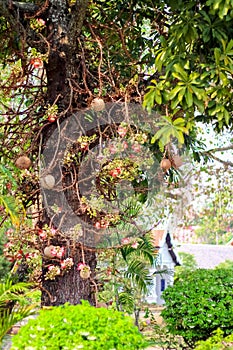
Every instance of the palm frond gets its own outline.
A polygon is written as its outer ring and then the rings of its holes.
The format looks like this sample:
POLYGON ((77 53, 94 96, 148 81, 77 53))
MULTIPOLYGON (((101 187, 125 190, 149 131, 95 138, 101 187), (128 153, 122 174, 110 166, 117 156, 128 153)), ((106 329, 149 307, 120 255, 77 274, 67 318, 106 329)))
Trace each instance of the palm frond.
POLYGON ((32 305, 28 306, 16 306, 11 310, 5 310, 1 312, 0 325, 0 345, 1 343, 3 338, 17 322, 18 322, 32 314, 35 313, 35 305, 32 305))
POLYGON ((131 260, 133 258, 137 258, 141 260, 144 260, 148 265, 153 266, 158 253, 154 246, 150 236, 146 235, 142 237, 140 237, 140 242, 137 248, 138 249, 133 248, 132 246, 128 245, 121 247, 121 252, 122 256, 125 261, 131 260))
POLYGON ((4 283, 0 283, 0 308, 9 300, 13 301, 17 301, 24 300, 25 296, 25 295, 33 285, 33 284, 25 282, 19 282, 14 284, 12 280, 11 279, 7 279, 4 283))
POLYGON ((147 291, 148 287, 152 282, 152 280, 149 274, 149 270, 143 262, 138 260, 133 259, 129 264, 127 269, 124 275, 126 278, 130 278, 136 284, 140 291, 144 292, 145 293, 147 291))
POLYGON ((124 291, 120 293, 119 292, 118 299, 119 304, 121 304, 124 310, 126 310, 128 313, 132 313, 134 310, 135 300, 133 294, 128 291, 124 291))

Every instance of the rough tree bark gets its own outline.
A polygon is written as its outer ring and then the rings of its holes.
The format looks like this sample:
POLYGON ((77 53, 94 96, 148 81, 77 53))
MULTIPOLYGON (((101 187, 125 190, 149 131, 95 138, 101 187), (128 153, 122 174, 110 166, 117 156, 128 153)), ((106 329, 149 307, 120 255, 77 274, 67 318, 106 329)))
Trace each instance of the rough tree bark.
MULTIPOLYGON (((41 18, 45 20, 46 24, 46 32, 43 39, 36 49, 43 53, 48 52, 48 60, 45 66, 47 81, 47 87, 45 101, 45 106, 56 104, 58 107, 58 113, 61 121, 71 116, 77 103, 71 91, 71 79, 80 83, 82 74, 79 71, 81 55, 78 51, 78 39, 80 35, 89 1, 87 0, 80 0, 69 2, 65 0, 45 0, 41 7, 32 3, 26 3, 9 0, 0 2, 0 13, 6 17, 11 25, 17 23, 27 43, 30 47, 33 40, 29 22, 29 18, 41 18)), ((91 304, 95 305, 94 271, 96 266, 96 259, 95 252, 91 250, 83 250, 78 243, 68 238, 64 240, 65 234, 63 232, 63 238, 56 236, 51 239, 50 244, 60 246, 66 246, 69 252, 68 256, 73 258, 74 266, 62 276, 58 276, 53 280, 45 279, 45 274, 50 261, 43 256, 42 279, 42 305, 58 305, 67 302, 74 304, 80 303, 82 299, 88 300, 91 304), (90 278, 86 279, 82 279, 76 265, 83 261, 85 257, 85 264, 89 265, 91 270, 90 278)), ((43 129, 43 144, 49 139, 57 124, 55 123, 43 129)), ((51 224, 51 218, 47 218, 45 214, 43 223, 51 224)))
MULTIPOLYGON (((47 84, 47 104, 57 103, 60 114, 64 113, 63 118, 69 118, 73 111, 73 106, 77 103, 72 98, 70 84, 71 79, 75 80, 81 76, 78 71, 79 64, 78 53, 77 40, 80 34, 88 4, 88 0, 79 0, 70 8, 65 0, 51 0, 47 13, 47 26, 48 32, 47 36, 50 48, 49 53, 48 62, 46 66, 47 84)), ((51 244, 73 247, 72 252, 69 256, 73 256, 74 266, 62 276, 58 276, 54 281, 44 279, 44 270, 42 274, 42 305, 57 305, 69 302, 73 304, 77 304, 83 299, 88 300, 91 304, 95 304, 94 289, 94 285, 90 282, 93 280, 96 263, 95 252, 84 250, 85 258, 85 263, 91 267, 91 278, 85 280, 80 277, 79 271, 77 271, 77 263, 82 262, 82 255, 80 247, 74 242, 67 240, 63 242, 59 241, 58 237, 55 237, 51 244)), ((52 130, 46 130, 44 134, 46 140, 52 130)))

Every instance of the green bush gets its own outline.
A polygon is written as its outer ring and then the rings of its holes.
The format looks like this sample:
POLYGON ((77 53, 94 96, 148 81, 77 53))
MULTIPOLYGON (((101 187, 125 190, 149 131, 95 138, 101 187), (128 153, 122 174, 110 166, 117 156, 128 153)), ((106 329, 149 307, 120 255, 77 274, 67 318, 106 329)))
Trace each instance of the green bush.
POLYGON ((146 342, 129 316, 125 316, 120 312, 101 308, 97 308, 90 306, 87 301, 83 301, 82 305, 71 305, 67 304, 49 309, 45 309, 41 310, 39 316, 33 320, 29 320, 28 324, 22 327, 17 335, 13 337, 12 350, 22 349, 39 350, 45 349, 54 350, 62 349, 67 350, 83 349, 94 350, 106 350, 123 349, 127 350, 138 349, 143 349, 147 346, 146 342))
POLYGON ((200 340, 206 340, 217 328, 221 328, 225 336, 232 333, 233 325, 233 276, 232 269, 218 269, 212 270, 198 269, 188 274, 186 273, 181 275, 174 285, 167 288, 163 293, 163 297, 165 301, 165 308, 161 313, 170 332, 174 334, 182 336, 188 345, 193 347, 195 343, 200 340))
POLYGON ((222 330, 221 332, 221 329, 217 329, 212 336, 205 341, 202 341, 198 342, 198 346, 194 349, 199 350, 218 350, 233 349, 233 334, 230 335, 224 338, 224 334, 222 330))

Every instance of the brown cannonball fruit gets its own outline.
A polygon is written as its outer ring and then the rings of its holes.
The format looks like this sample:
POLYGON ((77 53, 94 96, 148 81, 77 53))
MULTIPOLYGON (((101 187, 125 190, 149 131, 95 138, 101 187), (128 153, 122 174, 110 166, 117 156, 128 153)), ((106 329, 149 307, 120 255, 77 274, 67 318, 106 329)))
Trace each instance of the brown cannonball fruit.
POLYGON ((47 175, 42 177, 41 176, 40 182, 42 187, 46 189, 52 189, 55 185, 55 178, 50 174, 47 175))
POLYGON ((162 159, 160 163, 160 167, 165 171, 169 170, 170 169, 172 165, 170 160, 166 158, 162 159))
POLYGON ((22 170, 30 168, 31 164, 31 160, 26 156, 21 156, 16 160, 15 164, 18 168, 22 170))
POLYGON ((83 279, 88 279, 90 276, 90 271, 85 269, 84 270, 80 270, 80 277, 83 279))
POLYGON ((104 110, 105 106, 105 103, 103 99, 99 98, 94 98, 91 103, 91 108, 95 111, 97 112, 100 111, 104 110))
POLYGON ((52 253, 54 246, 52 245, 45 247, 44 251, 44 255, 48 258, 54 258, 54 254, 52 254, 52 253))

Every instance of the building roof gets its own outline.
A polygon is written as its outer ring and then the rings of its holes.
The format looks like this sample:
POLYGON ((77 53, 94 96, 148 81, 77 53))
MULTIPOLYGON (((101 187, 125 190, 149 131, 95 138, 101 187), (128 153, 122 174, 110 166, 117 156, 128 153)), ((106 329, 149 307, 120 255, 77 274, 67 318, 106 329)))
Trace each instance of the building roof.
POLYGON ((154 229, 151 233, 153 245, 157 248, 158 248, 162 247, 165 241, 165 230, 154 229))
POLYGON ((152 241, 155 247, 156 248, 158 249, 163 247, 166 242, 168 249, 168 250, 171 257, 173 261, 176 266, 180 265, 180 263, 176 254, 173 249, 172 239, 170 233, 164 230, 161 230, 155 229, 153 230, 152 231, 152 241))
POLYGON ((193 255, 196 261, 199 268, 204 268, 211 269, 215 267, 221 263, 227 261, 225 260, 229 260, 233 261, 233 246, 231 245, 222 245, 200 244, 181 244, 181 246, 177 247, 176 248, 176 252, 177 250, 178 254, 181 252, 188 253, 193 255))
POLYGON ((226 244, 228 245, 232 245, 233 247, 233 238, 226 244))

